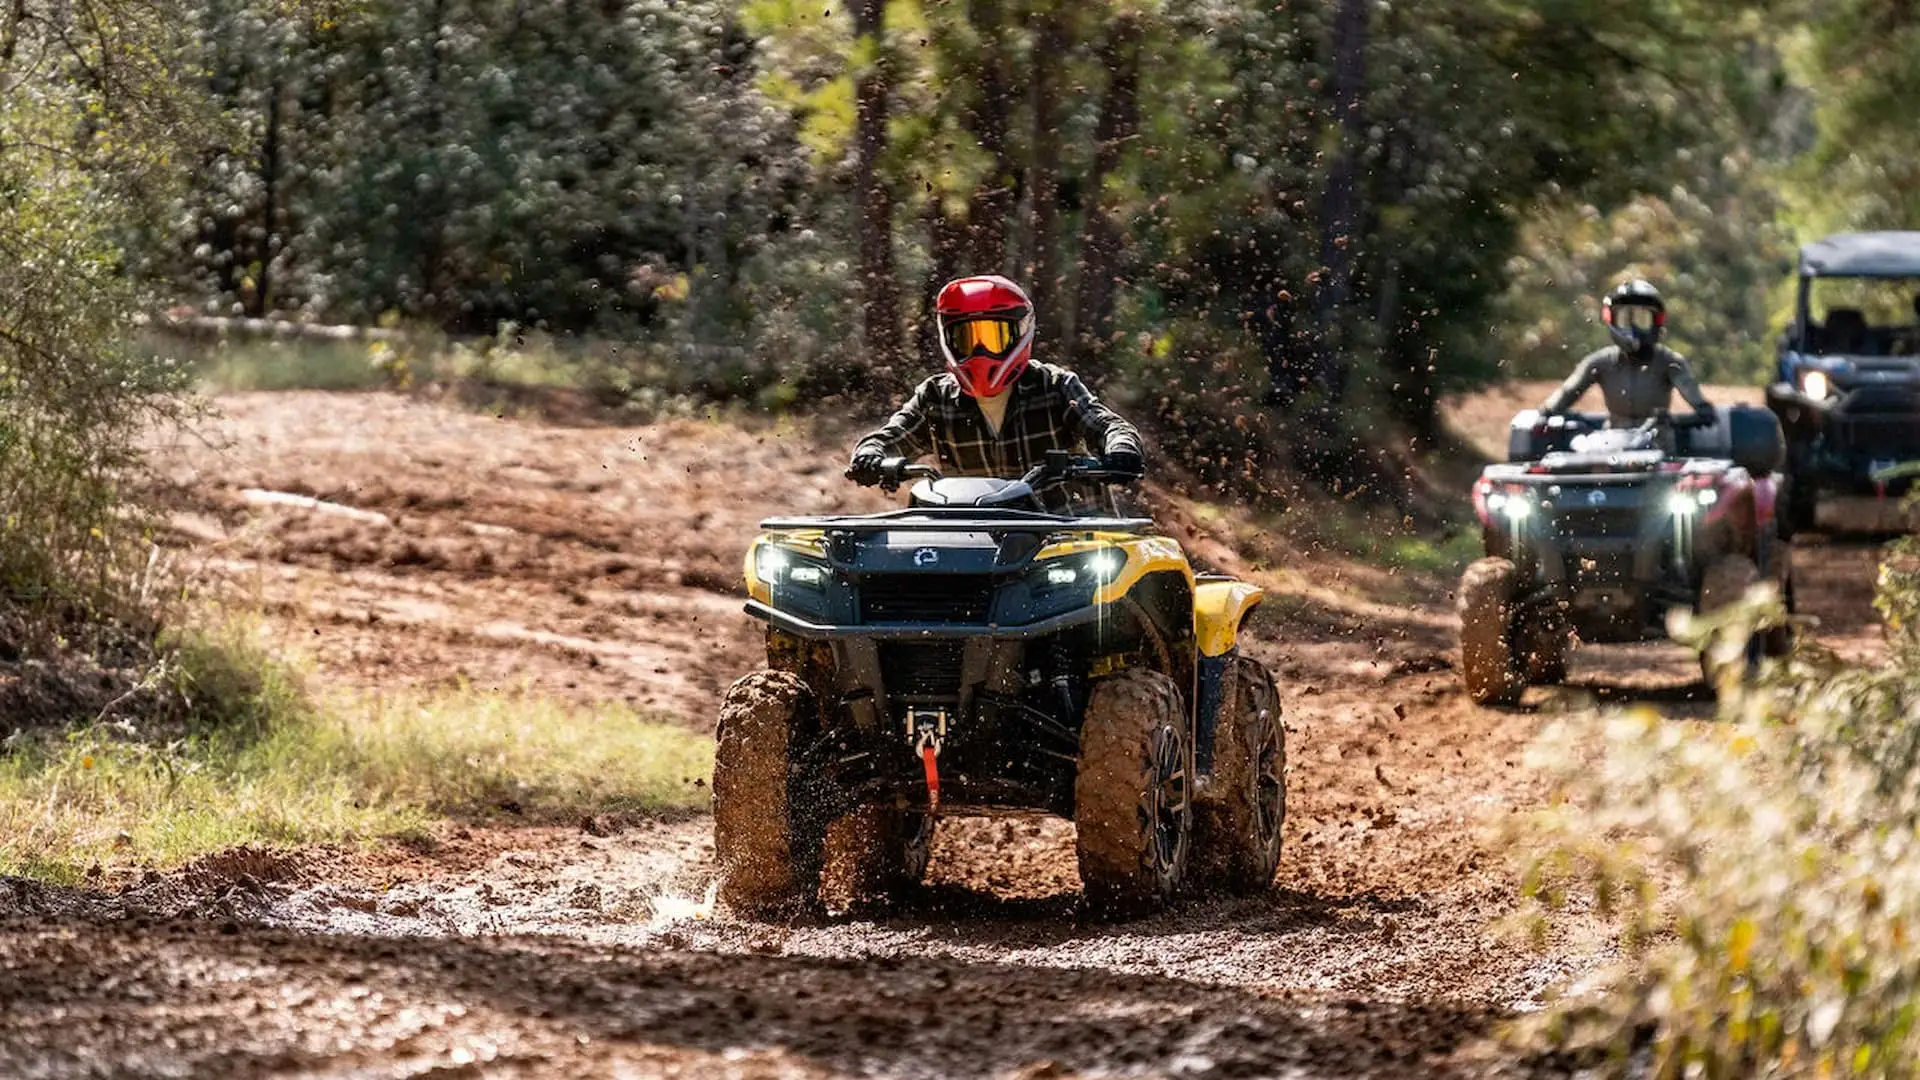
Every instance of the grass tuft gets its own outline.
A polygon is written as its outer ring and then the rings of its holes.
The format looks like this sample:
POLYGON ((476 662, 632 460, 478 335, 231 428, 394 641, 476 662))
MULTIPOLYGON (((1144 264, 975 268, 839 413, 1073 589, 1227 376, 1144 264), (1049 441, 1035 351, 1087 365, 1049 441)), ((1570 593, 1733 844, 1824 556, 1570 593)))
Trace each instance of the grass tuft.
POLYGON ((308 697, 299 672, 263 653, 243 629, 187 636, 169 655, 167 675, 194 706, 186 735, 159 741, 127 723, 100 723, 60 736, 15 736, 0 754, 0 872, 70 884, 95 870, 174 867, 205 853, 241 844, 351 843, 416 834, 437 817, 484 817, 506 813, 537 821, 606 812, 660 812, 703 805, 711 769, 710 740, 619 707, 586 710, 534 695, 462 689, 437 693, 308 697))

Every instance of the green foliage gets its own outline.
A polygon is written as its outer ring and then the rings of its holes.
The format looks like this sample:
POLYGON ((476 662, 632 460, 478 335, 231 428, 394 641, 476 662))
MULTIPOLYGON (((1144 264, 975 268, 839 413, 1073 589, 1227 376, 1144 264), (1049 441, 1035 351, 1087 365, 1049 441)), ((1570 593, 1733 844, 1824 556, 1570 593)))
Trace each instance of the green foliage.
POLYGON ((1717 726, 1678 725, 1644 712, 1613 717, 1594 730, 1563 727, 1542 734, 1541 752, 1561 770, 1568 800, 1531 838, 1546 843, 1529 877, 1534 893, 1548 900, 1582 890, 1621 919, 1641 964, 1601 999, 1570 997, 1538 1032, 1549 1041, 1588 1048, 1608 1076, 1909 1075, 1920 1054, 1920 963, 1911 938, 1920 917, 1920 652, 1911 631, 1920 612, 1916 551, 1909 541, 1891 555, 1880 593, 1894 655, 1885 667, 1865 668, 1806 650, 1750 692, 1732 695, 1717 726))
POLYGON ((7 106, 0 113, 0 602, 68 613, 114 611, 140 584, 125 561, 139 538, 138 521, 123 513, 122 487, 137 465, 144 428, 183 417, 184 372, 167 358, 129 347, 119 330, 141 297, 120 270, 119 231, 152 210, 173 183, 178 138, 195 120, 170 87, 170 62, 180 47, 166 14, 144 4, 105 2, 85 14, 65 4, 17 3, 0 16, 0 76, 7 106))
POLYGON ((415 831, 436 815, 485 816, 507 808, 538 820, 604 812, 655 812, 701 805, 710 768, 711 741, 684 728, 643 718, 621 708, 580 709, 550 699, 479 690, 312 698, 300 673, 263 651, 246 626, 232 623, 214 632, 188 634, 168 647, 158 674, 189 710, 192 726, 180 734, 115 722, 92 724, 61 736, 15 736, 0 755, 0 872, 63 882, 77 881, 88 867, 169 867, 212 851, 248 843, 356 842, 415 831))

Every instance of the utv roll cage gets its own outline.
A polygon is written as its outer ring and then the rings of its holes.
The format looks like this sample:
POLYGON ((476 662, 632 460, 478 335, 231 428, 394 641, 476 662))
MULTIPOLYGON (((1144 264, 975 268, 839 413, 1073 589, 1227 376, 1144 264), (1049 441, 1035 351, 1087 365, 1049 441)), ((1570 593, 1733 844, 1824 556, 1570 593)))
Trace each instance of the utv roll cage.
POLYGON ((1852 353, 1862 348, 1869 327, 1859 312, 1848 307, 1831 311, 1823 325, 1813 323, 1810 300, 1815 280, 1823 278, 1895 279, 1908 278, 1920 279, 1920 231, 1885 231, 1834 235, 1802 246, 1799 253, 1798 284, 1794 322, 1787 333, 1785 344, 1788 350, 1805 354, 1852 353))

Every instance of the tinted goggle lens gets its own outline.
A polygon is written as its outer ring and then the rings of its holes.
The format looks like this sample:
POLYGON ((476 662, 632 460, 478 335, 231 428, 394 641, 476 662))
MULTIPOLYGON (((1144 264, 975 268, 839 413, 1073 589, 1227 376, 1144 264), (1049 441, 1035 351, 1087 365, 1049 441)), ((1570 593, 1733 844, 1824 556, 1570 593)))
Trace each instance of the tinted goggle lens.
POLYGON ((1636 304, 1617 305, 1612 308, 1612 319, 1614 327, 1635 331, 1649 331, 1660 325, 1660 314, 1655 308, 1636 304))
POLYGON ((955 356, 964 357, 980 350, 995 357, 1005 353, 1014 342, 1018 327, 1014 321, 997 319, 975 319, 950 325, 947 330, 949 345, 955 356))

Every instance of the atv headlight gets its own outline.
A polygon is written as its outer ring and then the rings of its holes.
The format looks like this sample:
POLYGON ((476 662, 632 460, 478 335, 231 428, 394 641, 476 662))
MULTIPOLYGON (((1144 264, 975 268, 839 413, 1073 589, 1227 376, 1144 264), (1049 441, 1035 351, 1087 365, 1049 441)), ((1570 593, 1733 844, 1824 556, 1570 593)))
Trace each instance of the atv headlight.
POLYGON ((1496 490, 1486 495, 1486 506, 1490 512, 1503 515, 1516 523, 1530 517, 1534 510, 1533 500, 1522 494, 1496 490))
POLYGON ((1044 560, 1038 564, 1034 572, 1042 589, 1047 590, 1083 585, 1098 587, 1112 582, 1126 565, 1126 558, 1123 552, 1111 548, 1044 560))
POLYGON ((830 577, 829 568, 824 564, 774 544, 763 544, 756 553, 755 575, 770 586, 784 585, 817 591, 823 590, 830 577))
POLYGON ((1824 372, 1817 370, 1809 370, 1802 375, 1802 388, 1805 395, 1817 401, 1824 400, 1832 395, 1833 389, 1829 376, 1824 372))
POLYGON ((1669 512, 1675 516, 1690 516, 1695 512, 1715 505, 1719 497, 1718 491, 1712 487, 1696 489, 1676 491, 1669 495, 1667 505, 1669 512))

